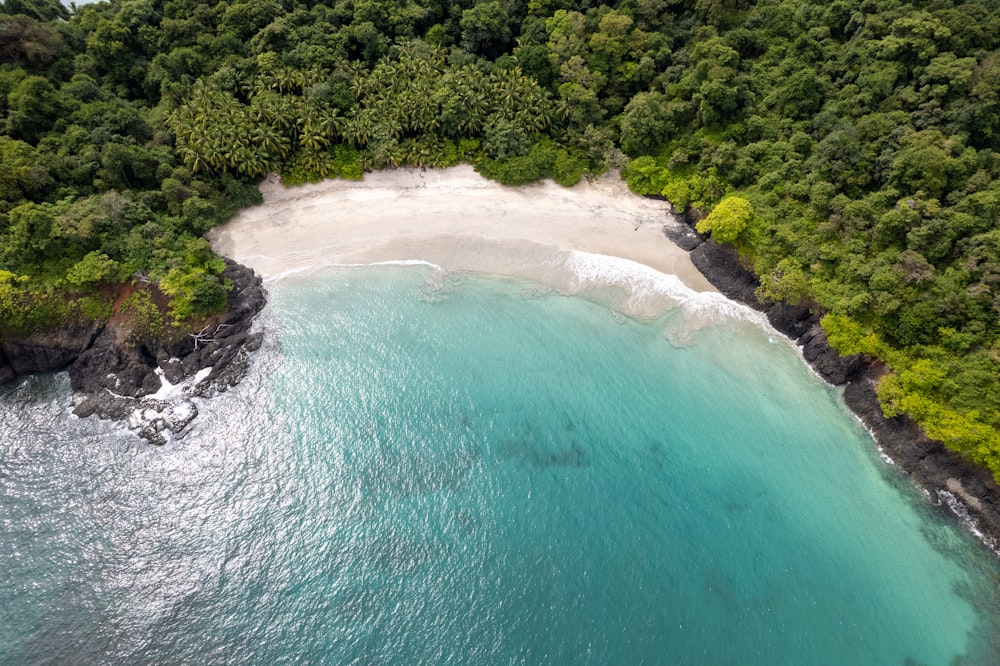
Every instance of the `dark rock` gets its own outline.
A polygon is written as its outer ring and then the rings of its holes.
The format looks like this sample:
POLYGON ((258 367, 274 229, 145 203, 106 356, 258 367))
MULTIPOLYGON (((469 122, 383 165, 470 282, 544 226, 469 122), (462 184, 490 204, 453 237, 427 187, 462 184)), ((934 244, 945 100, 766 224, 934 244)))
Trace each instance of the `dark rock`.
MULTIPOLYGON (((801 346, 804 359, 828 382, 835 385, 846 384, 844 395, 845 405, 869 428, 882 451, 936 502, 946 504, 954 513, 967 522, 988 547, 1000 554, 1000 489, 991 473, 945 447, 943 443, 928 438, 914 421, 907 417, 886 418, 882 413, 875 389, 877 379, 884 367, 859 355, 843 357, 831 347, 819 323, 820 315, 805 307, 760 302, 756 294, 759 278, 743 266, 735 250, 710 239, 689 249, 691 260, 707 279, 726 296, 764 312, 773 326, 801 346)), ((698 220, 696 212, 681 217, 682 221, 691 226, 698 220)), ((673 239, 673 233, 665 229, 668 238, 673 239)))
POLYGON ((142 394, 141 390, 146 381, 147 376, 154 372, 156 362, 150 363, 136 349, 120 338, 124 337, 123 332, 114 327, 106 327, 91 346, 78 355, 70 370, 70 382, 74 391, 82 393, 94 393, 105 390, 130 397, 136 397, 142 394))
POLYGON ((849 381, 867 366, 864 358, 859 355, 842 356, 830 346, 825 333, 817 321, 803 334, 797 338, 797 342, 802 348, 804 358, 824 380, 833 385, 842 385, 849 381))
POLYGON ((170 357, 158 363, 158 365, 163 371, 164 377, 167 381, 173 384, 177 384, 183 381, 186 375, 184 371, 183 366, 178 358, 174 357, 170 357))
POLYGON ((722 246, 712 239, 695 247, 689 254, 697 269, 722 293, 731 299, 740 301, 758 309, 763 309, 754 294, 760 282, 754 273, 743 267, 735 250, 729 246, 722 246))
POLYGON ((103 330, 103 324, 97 321, 71 322, 56 330, 37 333, 15 339, 0 341, 0 353, 15 377, 32 373, 52 372, 64 369, 74 362, 77 356, 91 345, 96 337, 103 330))
POLYGON ((0 347, 0 384, 5 384, 15 379, 18 375, 10 365, 3 353, 2 347, 0 347))
POLYGON ((682 249, 689 252, 703 243, 704 243, 707 237, 697 232, 693 228, 683 224, 678 223, 672 225, 668 224, 663 227, 663 231, 665 235, 669 240, 682 249))
POLYGON ((795 306, 784 303, 778 303, 767 308, 767 318, 774 328, 788 337, 798 339, 817 324, 819 320, 819 316, 812 312, 810 308, 801 305, 795 306))
POLYGON ((226 311, 214 318, 198 334, 178 334, 157 339, 133 340, 131 331, 119 326, 92 322, 68 325, 56 330, 3 342, 0 346, 0 383, 34 372, 48 372, 68 368, 74 396, 74 413, 82 417, 97 415, 102 418, 126 420, 145 438, 154 443, 163 443, 188 427, 198 411, 188 398, 176 403, 148 399, 160 390, 164 380, 175 386, 209 367, 212 371, 191 393, 210 396, 213 391, 201 386, 220 383, 229 388, 243 377, 248 366, 248 352, 259 348, 261 335, 250 332, 254 316, 263 308, 267 298, 260 279, 247 268, 228 260, 223 276, 233 284, 226 311), (143 415, 133 424, 137 411, 143 415))

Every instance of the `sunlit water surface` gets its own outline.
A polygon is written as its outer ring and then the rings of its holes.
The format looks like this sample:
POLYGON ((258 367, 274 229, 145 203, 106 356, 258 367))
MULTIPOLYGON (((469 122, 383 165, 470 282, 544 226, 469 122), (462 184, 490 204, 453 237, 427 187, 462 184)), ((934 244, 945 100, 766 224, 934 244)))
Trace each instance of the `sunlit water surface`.
POLYGON ((72 418, 66 375, 30 378, 0 393, 0 663, 654 664, 997 664, 998 567, 994 557, 882 460, 867 435, 840 405, 839 394, 812 376, 790 345, 707 297, 641 322, 614 313, 605 296, 569 297, 527 282, 445 273, 424 265, 327 270, 274 283, 262 323, 269 333, 244 382, 225 395, 200 403, 201 415, 186 439, 154 449, 112 423, 72 418))

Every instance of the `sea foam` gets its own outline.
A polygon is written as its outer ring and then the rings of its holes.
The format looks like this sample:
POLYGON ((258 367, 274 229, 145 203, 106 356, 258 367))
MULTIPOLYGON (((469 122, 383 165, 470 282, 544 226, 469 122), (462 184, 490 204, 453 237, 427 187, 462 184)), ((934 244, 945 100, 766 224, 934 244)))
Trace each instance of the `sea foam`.
POLYGON ((585 293, 589 290, 608 286, 621 288, 628 295, 622 303, 618 304, 626 314, 642 317, 657 316, 676 307, 682 307, 688 314, 712 321, 744 321, 772 330, 764 315, 717 292, 699 292, 686 285, 678 276, 664 273, 644 264, 630 260, 611 256, 570 250, 566 255, 564 265, 571 274, 579 292, 585 293))

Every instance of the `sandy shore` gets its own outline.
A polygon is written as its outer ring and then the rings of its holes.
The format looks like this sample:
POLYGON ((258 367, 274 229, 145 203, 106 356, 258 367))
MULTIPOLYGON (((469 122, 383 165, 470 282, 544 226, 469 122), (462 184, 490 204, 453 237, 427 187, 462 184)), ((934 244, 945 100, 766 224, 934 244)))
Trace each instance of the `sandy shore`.
POLYGON ((282 187, 274 175, 262 184, 263 204, 242 211, 231 221, 208 234, 215 250, 255 269, 267 279, 322 266, 418 260, 453 269, 544 279, 538 267, 550 260, 552 250, 592 253, 633 261, 678 278, 694 291, 716 291, 693 265, 685 252, 666 239, 661 228, 670 222, 668 204, 632 195, 616 174, 566 189, 551 182, 520 187, 505 187, 480 177, 471 167, 461 166, 442 170, 400 169, 367 174, 362 182, 335 180, 293 188, 282 187))

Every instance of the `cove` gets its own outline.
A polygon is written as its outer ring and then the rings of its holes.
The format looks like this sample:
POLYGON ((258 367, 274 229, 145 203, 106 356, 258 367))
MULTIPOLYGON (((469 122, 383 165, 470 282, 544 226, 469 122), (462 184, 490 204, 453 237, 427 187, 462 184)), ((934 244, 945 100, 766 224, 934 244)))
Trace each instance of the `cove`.
POLYGON ((2 522, 0 550, 0 657, 15 662, 55 660, 82 655, 114 661, 199 662, 451 663, 996 664, 998 566, 990 553, 881 459, 867 434, 843 409, 838 394, 811 374, 789 343, 706 295, 642 320, 620 315, 600 289, 573 297, 531 281, 487 277, 426 266, 373 266, 319 270, 273 282, 263 323, 269 334, 244 383, 198 407, 203 412, 186 438, 159 449, 143 445, 113 424, 67 416, 68 394, 63 375, 28 379, 0 393, 2 522))

